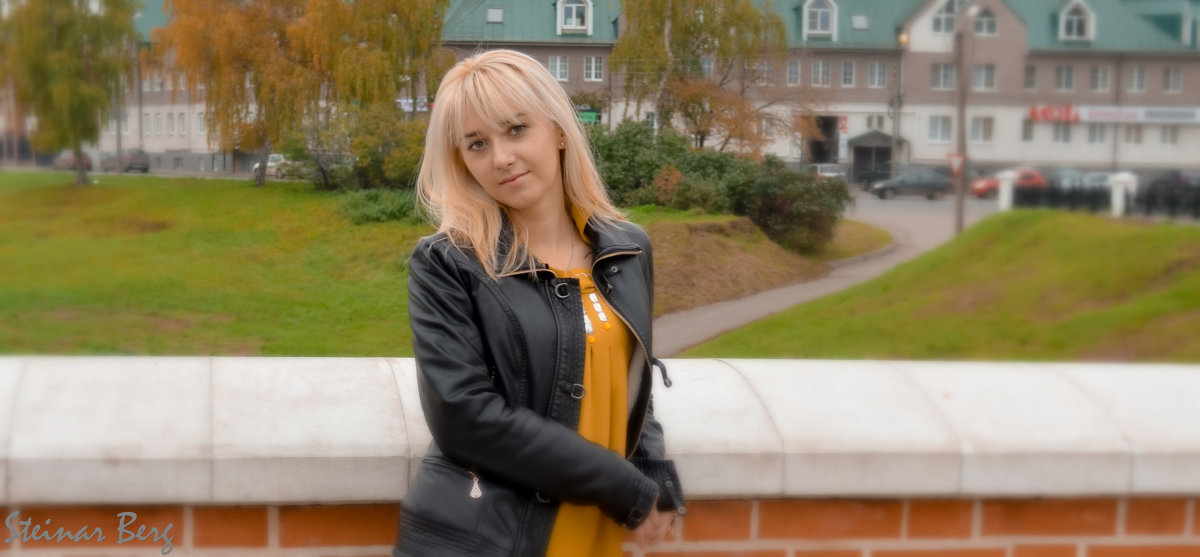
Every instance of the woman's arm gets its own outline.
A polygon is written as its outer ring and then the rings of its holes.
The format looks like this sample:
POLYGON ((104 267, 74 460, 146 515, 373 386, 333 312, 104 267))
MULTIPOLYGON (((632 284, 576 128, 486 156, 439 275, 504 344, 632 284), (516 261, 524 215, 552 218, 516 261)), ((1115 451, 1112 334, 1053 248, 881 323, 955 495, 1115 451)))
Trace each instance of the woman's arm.
POLYGON ((548 496, 578 503, 595 504, 616 521, 630 528, 643 521, 659 491, 658 485, 618 454, 586 440, 561 424, 545 419, 528 409, 510 405, 497 391, 489 376, 480 324, 476 319, 468 289, 471 279, 445 252, 446 245, 436 246, 426 239, 419 242, 410 261, 409 308, 422 408, 434 439, 446 455, 464 464, 478 466, 485 472, 548 496))

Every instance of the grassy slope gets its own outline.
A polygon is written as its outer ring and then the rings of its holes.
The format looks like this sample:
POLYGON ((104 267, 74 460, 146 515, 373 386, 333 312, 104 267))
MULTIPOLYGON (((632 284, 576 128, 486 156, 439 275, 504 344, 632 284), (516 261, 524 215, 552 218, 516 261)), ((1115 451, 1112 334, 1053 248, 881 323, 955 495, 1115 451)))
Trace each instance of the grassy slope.
POLYGON ((688 351, 688 357, 754 357, 1164 361, 1200 361, 1200 227, 1118 222, 1092 216, 1037 211, 1006 214, 983 221, 958 240, 873 280, 838 294, 793 308, 688 351))
MULTIPOLYGON (((339 196, 315 191, 303 183, 273 182, 263 189, 248 188, 246 181, 129 176, 91 176, 100 183, 85 188, 70 186, 68 173, 0 173, 0 304, 0 353, 126 354, 405 355, 412 353, 407 320, 405 260, 417 238, 430 232, 429 227, 395 223, 354 225, 338 210, 339 196)), ((631 211, 631 218, 645 226, 656 241, 658 312, 677 310, 787 283, 821 273, 825 266, 781 250, 742 218, 640 208, 631 211), (696 252, 705 254, 703 269, 686 265, 696 252)), ((847 234, 834 249, 867 249, 850 240, 862 234, 847 234)))
POLYGON ((297 183, 276 183, 258 190, 238 181, 98 176, 99 185, 81 188, 66 185, 34 187, 13 184, 46 183, 45 175, 10 174, 0 177, 0 220, 4 229, 0 241, 0 331, 0 352, 191 354, 409 354, 404 272, 399 272, 400 254, 407 254, 420 231, 415 227, 393 224, 350 226, 331 196, 297 183))

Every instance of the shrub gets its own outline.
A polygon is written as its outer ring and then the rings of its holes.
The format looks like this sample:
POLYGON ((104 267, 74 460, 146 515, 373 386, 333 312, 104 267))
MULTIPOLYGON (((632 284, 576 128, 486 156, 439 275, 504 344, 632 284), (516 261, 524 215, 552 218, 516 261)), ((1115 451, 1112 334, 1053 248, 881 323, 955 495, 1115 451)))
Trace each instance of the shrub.
POLYGON ((782 245, 800 251, 812 251, 829 242, 833 237, 838 220, 853 200, 843 183, 835 180, 825 180, 787 170, 777 158, 768 156, 757 176, 729 191, 732 209, 735 213, 748 216, 771 238, 782 245))
POLYGON ((670 207, 678 209, 698 209, 711 214, 719 214, 728 212, 730 208, 729 200, 726 189, 719 181, 708 179, 701 178, 697 179, 685 179, 680 183, 670 207))
POLYGON ((398 221, 416 221, 417 217, 415 193, 410 190, 389 190, 374 189, 353 191, 345 193, 341 208, 352 220, 356 224, 375 222, 398 221))

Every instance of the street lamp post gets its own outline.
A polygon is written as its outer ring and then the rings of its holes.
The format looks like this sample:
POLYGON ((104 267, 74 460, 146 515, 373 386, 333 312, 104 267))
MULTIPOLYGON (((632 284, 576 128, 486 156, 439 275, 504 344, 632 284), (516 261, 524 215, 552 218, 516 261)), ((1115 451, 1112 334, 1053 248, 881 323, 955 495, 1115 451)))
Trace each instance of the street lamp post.
POLYGON ((902 74, 904 49, 908 41, 908 36, 907 32, 901 32, 898 38, 900 49, 895 64, 895 77, 896 85, 893 100, 889 104, 892 114, 892 146, 891 161, 889 167, 889 177, 893 179, 896 177, 900 150, 900 120, 903 101, 902 86, 902 74))

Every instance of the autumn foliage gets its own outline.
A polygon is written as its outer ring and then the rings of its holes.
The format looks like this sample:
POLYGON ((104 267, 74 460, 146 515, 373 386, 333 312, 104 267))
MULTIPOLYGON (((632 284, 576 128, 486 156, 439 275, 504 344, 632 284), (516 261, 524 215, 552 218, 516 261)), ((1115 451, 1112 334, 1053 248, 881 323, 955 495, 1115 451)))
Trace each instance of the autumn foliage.
POLYGON ((436 85, 455 58, 439 46, 447 0, 258 0, 166 0, 169 23, 155 33, 156 50, 147 63, 182 72, 193 95, 202 86, 210 135, 222 149, 259 147, 264 159, 271 146, 279 144, 288 133, 304 129, 315 134, 351 109, 393 104, 400 93, 414 100, 436 85))

